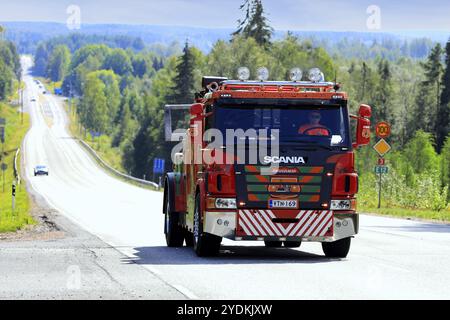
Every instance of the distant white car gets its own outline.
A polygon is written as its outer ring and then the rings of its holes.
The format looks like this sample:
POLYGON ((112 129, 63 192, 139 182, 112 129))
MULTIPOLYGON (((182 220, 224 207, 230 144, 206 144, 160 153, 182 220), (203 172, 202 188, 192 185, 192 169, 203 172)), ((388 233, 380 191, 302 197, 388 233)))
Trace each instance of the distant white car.
POLYGON ((48 176, 49 175, 49 171, 47 167, 44 165, 39 165, 34 168, 34 176, 40 175, 44 175, 48 176))

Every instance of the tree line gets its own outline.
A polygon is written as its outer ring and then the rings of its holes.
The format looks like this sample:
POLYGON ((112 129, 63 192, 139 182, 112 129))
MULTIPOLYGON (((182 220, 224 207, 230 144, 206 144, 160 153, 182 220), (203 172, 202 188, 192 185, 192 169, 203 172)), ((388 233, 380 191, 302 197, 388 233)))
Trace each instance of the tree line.
POLYGON ((4 40, 4 36, 5 28, 0 25, 0 101, 4 100, 11 95, 14 88, 14 81, 19 79, 21 74, 20 58, 17 52, 15 44, 9 41, 4 40))
MULTIPOLYGON (((445 190, 450 183, 450 141, 449 137, 450 111, 450 41, 443 50, 440 44, 434 46, 426 59, 419 60, 406 56, 390 59, 378 53, 373 59, 357 58, 348 58, 335 50, 332 57, 323 47, 315 46, 313 41, 302 39, 289 31, 282 40, 275 40, 261 0, 245 0, 242 6, 243 15, 230 41, 218 40, 207 55, 187 42, 180 55, 164 56, 149 50, 136 51, 131 49, 115 48, 106 45, 90 44, 72 51, 63 44, 54 47, 49 53, 46 75, 55 80, 62 80, 65 94, 78 97, 77 110, 80 120, 87 133, 100 133, 111 137, 111 145, 121 153, 124 167, 135 176, 151 176, 152 162, 155 157, 170 159, 170 145, 164 142, 163 107, 166 103, 190 103, 200 86, 201 75, 213 75, 234 78, 238 67, 247 66, 254 75, 258 67, 265 66, 270 70, 270 80, 288 79, 289 70, 294 67, 300 67, 305 70, 318 66, 329 80, 337 80, 350 95, 349 108, 354 113, 361 102, 373 106, 373 123, 383 120, 390 122, 393 130, 390 141, 395 151, 388 158, 393 167, 391 178, 404 184, 403 202, 408 193, 419 194, 424 187, 422 182, 431 179, 427 186, 433 189, 434 194, 445 194, 445 205, 448 197, 445 190), (421 161, 415 159, 429 159, 421 161)), ((367 148, 358 152, 358 167, 361 173, 363 183, 373 184, 373 166, 376 162, 374 150, 367 148)), ((177 119, 180 127, 184 119, 181 117, 177 119)), ((400 200, 397 195, 392 198, 400 200)))

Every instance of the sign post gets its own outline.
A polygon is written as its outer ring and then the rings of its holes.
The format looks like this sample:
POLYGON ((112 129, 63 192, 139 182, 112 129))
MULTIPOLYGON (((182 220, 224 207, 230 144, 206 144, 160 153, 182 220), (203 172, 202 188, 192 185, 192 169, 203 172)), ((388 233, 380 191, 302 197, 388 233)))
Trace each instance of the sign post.
POLYGON ((8 167, 7 164, 6 164, 2 162, 1 167, 2 172, 3 188, 3 192, 5 192, 5 171, 6 171, 8 167))
POLYGON ((14 216, 15 210, 15 203, 16 187, 15 182, 13 182, 12 187, 12 212, 14 216))
POLYGON ((160 158, 154 158, 153 165, 153 182, 155 182, 155 174, 163 174, 165 171, 165 160, 160 158))
POLYGON ((389 137, 391 132, 391 128, 389 124, 383 121, 384 122, 379 122, 376 126, 376 135, 381 139, 374 145, 373 149, 377 152, 379 156, 378 160, 378 164, 375 168, 375 174, 379 174, 378 193, 378 210, 381 206, 381 202, 382 180, 382 174, 388 174, 388 166, 386 166, 386 162, 384 156, 391 150, 391 146, 386 142, 385 138, 389 137))
POLYGON ((2 144, 2 146, 0 158, 2 163, 1 164, 2 175, 3 185, 3 192, 5 192, 5 172, 7 168, 7 164, 3 163, 4 152, 5 134, 6 119, 4 118, 0 118, 0 141, 2 144))

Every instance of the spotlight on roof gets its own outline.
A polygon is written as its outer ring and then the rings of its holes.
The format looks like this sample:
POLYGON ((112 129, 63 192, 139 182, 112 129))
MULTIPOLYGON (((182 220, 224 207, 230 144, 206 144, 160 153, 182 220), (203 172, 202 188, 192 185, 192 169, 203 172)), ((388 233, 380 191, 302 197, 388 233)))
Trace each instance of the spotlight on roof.
POLYGON ((238 79, 242 81, 245 81, 249 79, 250 77, 250 70, 246 67, 240 67, 237 72, 238 79))

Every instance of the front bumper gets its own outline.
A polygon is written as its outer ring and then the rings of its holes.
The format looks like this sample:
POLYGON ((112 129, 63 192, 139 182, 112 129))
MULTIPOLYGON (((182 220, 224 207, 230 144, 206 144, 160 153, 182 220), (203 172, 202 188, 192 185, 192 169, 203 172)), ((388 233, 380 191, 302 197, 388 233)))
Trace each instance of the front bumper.
MULTIPOLYGON (((252 235, 244 234, 237 232, 238 218, 238 214, 236 211, 218 212, 207 211, 205 214, 204 227, 205 232, 229 239, 238 241, 242 240, 257 241, 267 240, 276 241, 300 241, 323 242, 331 242, 356 235, 359 230, 359 215, 356 213, 350 213, 332 212, 331 222, 328 231, 323 235, 318 235, 317 232, 312 232, 306 235, 299 236, 297 235, 293 236, 288 232, 284 233, 282 228, 280 228, 281 232, 269 234, 263 231, 269 226, 262 221, 260 226, 256 225, 253 227, 256 232, 252 235)), ((295 230, 295 225, 291 226, 284 224, 286 230, 295 230)), ((318 230, 320 226, 318 222, 315 230, 318 230)), ((324 220, 323 225, 325 226, 326 222, 324 220)), ((303 229, 308 229, 308 226, 303 229)), ((272 223, 276 225, 277 222, 272 223)))

